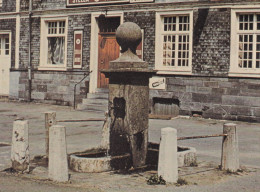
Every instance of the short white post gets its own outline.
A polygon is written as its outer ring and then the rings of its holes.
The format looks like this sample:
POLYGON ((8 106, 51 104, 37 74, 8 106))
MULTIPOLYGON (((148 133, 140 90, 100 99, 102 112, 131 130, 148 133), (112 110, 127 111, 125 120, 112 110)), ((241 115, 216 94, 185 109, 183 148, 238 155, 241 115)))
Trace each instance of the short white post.
POLYGON ((166 128, 162 128, 161 131, 161 138, 159 150, 159 155, 158 172, 158 176, 162 176, 162 177, 166 182, 175 183, 177 182, 178 178, 178 170, 177 151, 177 130, 173 128, 168 127, 166 128))
POLYGON ((56 125, 56 112, 45 112, 45 142, 46 156, 48 160, 49 154, 49 129, 52 125, 56 125))
POLYGON ((221 166, 222 170, 229 170, 233 172, 236 172, 239 168, 239 157, 238 138, 236 128, 236 124, 232 123, 225 123, 223 127, 223 134, 227 134, 227 136, 224 136, 223 139, 222 147, 221 166))
POLYGON ((29 138, 28 133, 29 125, 28 120, 16 120, 18 121, 14 121, 13 126, 12 140, 11 155, 12 168, 16 171, 21 172, 29 172, 29 162, 30 158, 29 153, 29 138))
POLYGON ((54 125, 50 127, 49 132, 49 160, 48 164, 49 172, 49 179, 60 182, 64 182, 68 181, 69 178, 68 173, 68 162, 67 158, 66 139, 66 134, 65 127, 60 125, 54 125))
POLYGON ((109 149, 110 129, 110 118, 108 113, 106 110, 105 115, 105 119, 102 130, 102 137, 101 144, 101 148, 108 149, 109 149))

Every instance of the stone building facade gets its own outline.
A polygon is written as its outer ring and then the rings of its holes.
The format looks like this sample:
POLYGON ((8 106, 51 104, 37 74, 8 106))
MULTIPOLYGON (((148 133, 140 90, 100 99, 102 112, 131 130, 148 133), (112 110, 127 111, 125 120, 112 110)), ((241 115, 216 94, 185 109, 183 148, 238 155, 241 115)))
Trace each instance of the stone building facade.
POLYGON ((80 83, 76 87, 76 103, 87 97, 87 93, 94 93, 107 88, 107 82, 99 72, 101 68, 107 67, 107 63, 119 56, 119 49, 115 43, 115 30, 119 24, 128 21, 136 22, 141 28, 143 33, 143 39, 138 51, 139 56, 149 63, 150 68, 157 70, 156 76, 151 79, 150 88, 151 112, 161 114, 175 114, 188 115, 199 114, 205 117, 223 119, 260 121, 260 2, 252 0, 242 1, 218 0, 140 0, 120 0, 102 1, 84 0, 80 1, 74 0, 0 0, 0 50, 7 50, 8 55, 0 56, 0 66, 9 65, 10 71, 3 74, 0 80, 5 88, 0 89, 0 95, 7 95, 11 98, 25 100, 33 100, 55 104, 68 105, 73 105, 75 84, 80 83), (9 83, 7 87, 3 79, 8 79, 9 83), (27 66, 31 66, 31 81, 29 70, 27 66))

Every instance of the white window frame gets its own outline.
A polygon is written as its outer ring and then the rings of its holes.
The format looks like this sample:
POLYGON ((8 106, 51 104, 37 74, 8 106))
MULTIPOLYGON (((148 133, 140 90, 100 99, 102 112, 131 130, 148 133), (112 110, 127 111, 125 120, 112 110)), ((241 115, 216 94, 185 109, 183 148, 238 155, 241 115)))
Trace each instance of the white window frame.
MULTIPOLYGON (((253 14, 260 13, 259 9, 232 9, 231 12, 231 32, 230 53, 230 65, 229 76, 240 77, 260 77, 260 68, 241 68, 238 66, 239 42, 239 34, 254 34, 252 35, 259 34, 260 36, 260 30, 256 31, 257 30, 244 31, 240 31, 239 28, 239 15, 242 14, 253 14)), ((253 44, 253 67, 254 65, 256 50, 256 44, 254 39, 253 44)), ((254 22, 253 25, 256 25, 256 22, 254 22)))
MULTIPOLYGON (((169 10, 171 11, 157 12, 156 15, 156 20, 155 47, 155 70, 158 70, 157 74, 177 74, 190 75, 192 72, 192 56, 193 36, 193 10, 169 10), (189 36, 189 55, 188 60, 189 58, 188 66, 184 67, 185 66, 177 66, 177 62, 174 66, 163 66, 163 35, 168 33, 169 32, 164 32, 164 17, 175 16, 182 16, 184 15, 189 15, 189 32, 184 32, 184 34, 188 34, 189 36)), ((182 32, 178 32, 175 34, 182 34, 182 32)))
POLYGON ((42 18, 41 21, 41 37, 40 44, 41 42, 40 49, 40 63, 38 69, 39 70, 58 70, 65 71, 67 68, 67 44, 68 22, 68 18, 63 16, 59 17, 54 17, 56 18, 50 17, 42 18), (48 36, 52 36, 50 35, 48 35, 48 22, 59 22, 61 21, 65 21, 65 31, 64 35, 65 39, 64 52, 64 63, 59 65, 48 64, 47 62, 48 48, 48 42, 47 40, 48 36))
POLYGON ((2 7, 2 0, 0 0, 0 7, 2 7))

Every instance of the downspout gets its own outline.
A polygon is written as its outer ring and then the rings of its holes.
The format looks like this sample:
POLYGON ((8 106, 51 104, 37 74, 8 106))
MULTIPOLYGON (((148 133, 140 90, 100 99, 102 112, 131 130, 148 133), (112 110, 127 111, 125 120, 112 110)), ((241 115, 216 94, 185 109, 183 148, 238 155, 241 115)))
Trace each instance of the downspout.
POLYGON ((31 35, 32 31, 32 4, 33 0, 29 0, 29 39, 28 56, 28 101, 31 102, 32 85, 32 71, 31 67, 32 69, 31 54, 31 41, 32 33, 31 35))

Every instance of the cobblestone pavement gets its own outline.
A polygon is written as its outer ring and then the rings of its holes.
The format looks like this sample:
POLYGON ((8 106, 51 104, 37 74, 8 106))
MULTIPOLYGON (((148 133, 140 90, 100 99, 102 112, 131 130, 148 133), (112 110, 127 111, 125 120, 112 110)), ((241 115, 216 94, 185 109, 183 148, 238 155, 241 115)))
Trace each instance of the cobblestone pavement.
MULTIPOLYGON (((57 111, 57 119, 72 119, 101 118, 105 117, 103 113, 76 111, 69 107, 42 104, 0 101, 0 187, 0 191, 88 191, 188 191, 260 191, 260 123, 236 122, 239 140, 240 162, 245 171, 235 175, 225 173, 216 169, 220 162, 222 138, 213 138, 179 141, 179 145, 195 147, 197 149, 198 163, 198 167, 188 167, 179 169, 179 176, 189 182, 188 185, 177 187, 174 185, 157 185, 155 186, 147 185, 146 181, 151 175, 156 174, 155 170, 125 174, 112 172, 90 174, 70 172, 71 178, 69 183, 58 184, 47 180, 47 167, 35 167, 30 174, 18 175, 4 172, 3 170, 10 167, 10 146, 13 121, 17 118, 29 119, 29 134, 30 152, 31 160, 35 155, 45 155, 45 143, 44 112, 49 111, 57 111)), ((185 136, 204 135, 222 133, 223 124, 229 121, 222 121, 197 118, 180 117, 170 120, 149 120, 149 140, 153 142, 159 142, 160 138, 160 129, 164 127, 173 127, 177 129, 179 137, 185 136)), ((98 146, 101 140, 101 134, 102 122, 80 122, 78 123, 62 123, 66 128, 68 154, 98 146)))

